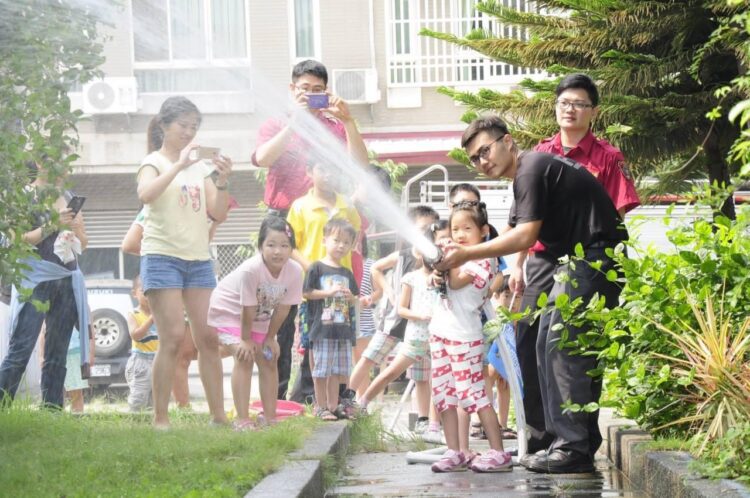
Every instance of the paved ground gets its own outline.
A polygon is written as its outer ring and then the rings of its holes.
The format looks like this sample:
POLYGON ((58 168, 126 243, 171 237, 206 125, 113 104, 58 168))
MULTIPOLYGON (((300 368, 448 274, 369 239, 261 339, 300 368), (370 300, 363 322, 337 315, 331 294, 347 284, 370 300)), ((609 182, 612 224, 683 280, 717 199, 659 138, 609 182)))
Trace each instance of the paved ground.
MULTIPOLYGON (((480 497, 541 497, 545 496, 566 497, 616 497, 641 498, 642 494, 629 489, 628 483, 622 483, 623 476, 616 470, 611 468, 605 456, 600 455, 597 461, 597 473, 582 476, 574 475, 552 476, 532 473, 519 466, 515 466, 512 472, 489 474, 477 474, 471 471, 448 474, 433 474, 427 464, 406 464, 405 451, 388 453, 374 453, 354 455, 348 460, 346 475, 340 478, 335 487, 328 493, 327 497, 362 496, 386 497, 407 496, 459 497, 465 496, 480 497)), ((395 398, 386 400, 382 405, 385 422, 389 425, 395 412, 396 402, 395 398)), ((403 413, 395 427, 395 433, 407 434, 408 415, 403 413)), ((472 448, 478 451, 488 447, 485 441, 471 441, 472 448)), ((515 448, 515 441, 506 441, 506 448, 515 448)), ((606 424, 610 417, 604 415, 602 422, 606 424)))

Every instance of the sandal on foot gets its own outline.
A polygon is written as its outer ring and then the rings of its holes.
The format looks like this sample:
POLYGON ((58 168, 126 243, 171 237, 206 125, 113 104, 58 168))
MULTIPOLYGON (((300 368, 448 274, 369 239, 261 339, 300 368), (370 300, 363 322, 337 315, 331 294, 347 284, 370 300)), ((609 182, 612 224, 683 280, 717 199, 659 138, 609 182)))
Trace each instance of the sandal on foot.
POLYGON ((318 408, 315 413, 316 417, 324 421, 337 421, 338 417, 333 413, 330 410, 322 408, 318 408))
POLYGON ((501 435, 502 439, 517 439, 517 432, 509 428, 501 428, 501 435))
POLYGON ((253 431, 256 427, 255 423, 249 419, 243 420, 238 420, 233 423, 233 429, 238 432, 253 431))

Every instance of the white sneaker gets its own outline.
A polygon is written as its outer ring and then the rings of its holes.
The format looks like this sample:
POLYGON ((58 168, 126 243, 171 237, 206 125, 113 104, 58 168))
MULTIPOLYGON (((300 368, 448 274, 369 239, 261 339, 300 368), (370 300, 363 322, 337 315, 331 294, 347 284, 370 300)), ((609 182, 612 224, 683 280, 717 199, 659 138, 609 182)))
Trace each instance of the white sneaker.
POLYGON ((423 434, 429 428, 429 424, 428 420, 418 420, 415 424, 413 431, 416 434, 423 434))
POLYGON ((421 439, 426 442, 436 444, 446 444, 443 434, 441 430, 432 430, 428 429, 424 431, 421 435, 421 439))

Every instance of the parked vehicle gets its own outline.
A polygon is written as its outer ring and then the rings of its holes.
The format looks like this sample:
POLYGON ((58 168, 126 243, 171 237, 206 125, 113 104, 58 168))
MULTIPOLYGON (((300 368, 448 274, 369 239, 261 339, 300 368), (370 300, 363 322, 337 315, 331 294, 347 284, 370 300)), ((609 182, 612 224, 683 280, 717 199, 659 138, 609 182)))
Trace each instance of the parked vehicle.
POLYGON ((91 318, 95 335, 96 351, 95 363, 91 370, 91 376, 88 382, 93 386, 106 387, 112 384, 125 384, 124 372, 131 348, 131 342, 127 322, 127 316, 134 308, 136 304, 131 295, 132 284, 131 280, 105 280, 93 279, 86 281, 89 306, 91 310, 91 318))

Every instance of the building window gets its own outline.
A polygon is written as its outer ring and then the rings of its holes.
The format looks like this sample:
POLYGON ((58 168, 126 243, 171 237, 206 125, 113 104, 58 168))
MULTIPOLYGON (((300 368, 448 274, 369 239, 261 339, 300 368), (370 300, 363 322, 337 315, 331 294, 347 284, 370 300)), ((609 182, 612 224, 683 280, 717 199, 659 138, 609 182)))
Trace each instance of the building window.
POLYGON ((393 21, 391 34, 388 45, 390 54, 389 75, 390 81, 399 84, 413 84, 416 80, 416 71, 417 67, 413 56, 412 49, 413 44, 412 35, 414 31, 412 28, 412 18, 410 14, 410 0, 390 0, 393 21))
POLYGON ((290 14, 292 29, 292 56, 295 61, 307 59, 320 59, 319 14, 319 0, 290 0, 290 14))
MULTIPOLYGON (((504 25, 493 18, 479 13, 475 8, 478 0, 387 0, 386 11, 388 82, 389 88, 469 84, 514 83, 525 77, 544 74, 540 70, 517 67, 489 59, 474 51, 431 38, 415 36, 422 28, 464 36, 476 29, 482 29, 501 37, 522 39, 526 37, 526 33, 514 27, 504 25)), ((534 3, 526 0, 502 0, 502 5, 524 11, 538 11, 534 3)))
POLYGON ((160 92, 243 91, 250 89, 250 73, 248 25, 246 0, 132 0, 135 75, 141 92, 160 92))

